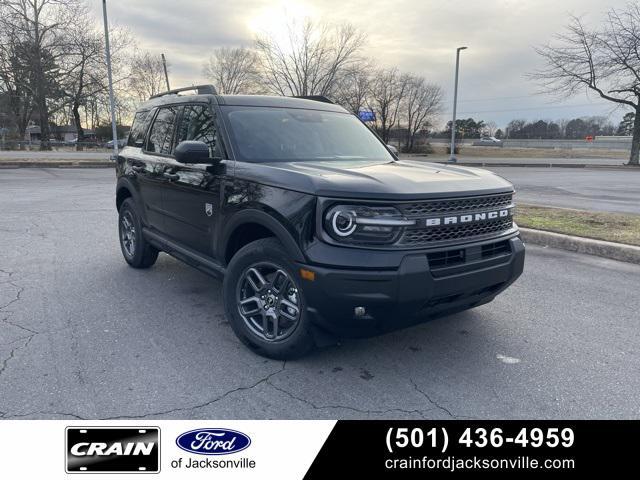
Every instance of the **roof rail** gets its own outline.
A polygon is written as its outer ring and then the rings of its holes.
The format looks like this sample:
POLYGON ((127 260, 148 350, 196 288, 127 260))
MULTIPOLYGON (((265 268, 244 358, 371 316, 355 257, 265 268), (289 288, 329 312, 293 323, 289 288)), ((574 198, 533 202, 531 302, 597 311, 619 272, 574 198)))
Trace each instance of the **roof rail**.
POLYGON ((334 102, 322 95, 311 95, 307 96, 293 96, 293 98, 297 98, 310 100, 317 101, 325 103, 333 104, 334 102))
POLYGON ((205 84, 207 85, 202 85, 186 87, 171 90, 151 96, 150 99, 158 98, 163 96, 175 94, 186 91, 196 91, 198 95, 207 94, 218 94, 214 86, 210 84, 205 84))

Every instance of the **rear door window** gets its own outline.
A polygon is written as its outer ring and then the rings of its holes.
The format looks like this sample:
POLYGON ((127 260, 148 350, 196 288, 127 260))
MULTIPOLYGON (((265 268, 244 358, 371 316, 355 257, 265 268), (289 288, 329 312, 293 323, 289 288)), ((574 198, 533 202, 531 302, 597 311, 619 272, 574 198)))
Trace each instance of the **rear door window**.
POLYGON ((170 155, 172 149, 175 123, 178 111, 178 107, 172 106, 170 107, 163 107, 159 109, 153 124, 149 132, 146 147, 146 152, 170 155))
POLYGON ((188 140, 205 142, 209 147, 210 156, 216 156, 217 136, 217 132, 214 123, 214 117, 209 107, 205 105, 185 105, 183 111, 182 120, 178 128, 176 144, 188 140))

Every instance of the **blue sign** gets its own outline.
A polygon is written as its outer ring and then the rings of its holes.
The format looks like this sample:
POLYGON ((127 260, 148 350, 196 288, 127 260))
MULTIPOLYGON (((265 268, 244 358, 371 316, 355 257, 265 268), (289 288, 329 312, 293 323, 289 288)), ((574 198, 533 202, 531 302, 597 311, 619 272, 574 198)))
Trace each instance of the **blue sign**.
POLYGON ((182 434, 176 439, 176 443, 179 448, 189 452, 204 455, 224 455, 234 453, 245 449, 251 444, 251 440, 247 435, 237 431, 219 428, 213 429, 199 429, 186 432, 182 434))
POLYGON ((358 114, 359 117, 361 121, 366 122, 372 122, 376 120, 375 113, 371 110, 360 110, 358 114))

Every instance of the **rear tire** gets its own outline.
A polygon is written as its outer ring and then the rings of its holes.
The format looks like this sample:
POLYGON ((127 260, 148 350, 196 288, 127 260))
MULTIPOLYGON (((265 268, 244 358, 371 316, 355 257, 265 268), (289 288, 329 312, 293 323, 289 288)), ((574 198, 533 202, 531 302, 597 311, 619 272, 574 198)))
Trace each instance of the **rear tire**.
POLYGON ((121 250, 124 257, 127 262, 131 267, 143 269, 151 267, 156 262, 159 251, 145 240, 142 231, 142 223, 135 204, 131 198, 126 198, 122 204, 119 211, 119 237, 121 250))
POLYGON ((282 244, 275 238, 265 238, 253 242, 240 249, 233 257, 228 266, 223 285, 224 302, 226 314, 235 333, 243 343, 262 356, 283 360, 301 357, 311 351, 315 345, 311 331, 302 285, 295 265, 290 259, 282 244))

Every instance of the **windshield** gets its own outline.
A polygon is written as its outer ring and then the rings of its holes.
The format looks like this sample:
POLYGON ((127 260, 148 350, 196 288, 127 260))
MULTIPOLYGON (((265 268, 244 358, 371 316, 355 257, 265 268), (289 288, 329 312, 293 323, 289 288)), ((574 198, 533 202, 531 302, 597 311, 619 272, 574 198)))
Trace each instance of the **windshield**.
POLYGON ((343 113, 286 108, 221 106, 222 111, 230 128, 230 134, 237 160, 253 162, 337 160, 394 160, 384 146, 368 128, 352 115, 343 113))

